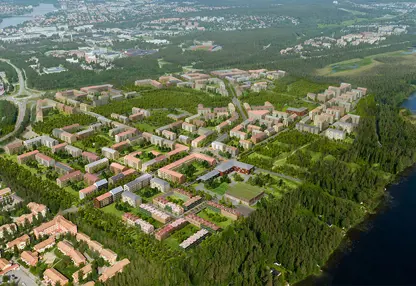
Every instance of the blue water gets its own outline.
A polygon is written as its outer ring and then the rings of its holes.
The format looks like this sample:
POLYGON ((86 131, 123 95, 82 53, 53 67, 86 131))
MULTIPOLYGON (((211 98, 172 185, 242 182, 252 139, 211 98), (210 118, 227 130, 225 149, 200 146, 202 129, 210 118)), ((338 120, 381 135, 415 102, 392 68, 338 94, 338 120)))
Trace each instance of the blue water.
POLYGON ((33 19, 36 16, 40 16, 54 11, 57 10, 54 6, 53 4, 39 4, 38 6, 34 6, 32 12, 21 16, 17 16, 3 19, 3 20, 0 24, 0 29, 3 29, 10 26, 16 26, 16 25, 24 23, 25 21, 29 21, 33 19))
MULTIPOLYGON (((310 277, 299 285, 416 285, 416 265, 415 261, 416 253, 416 165, 404 173, 398 183, 389 186, 387 190, 390 196, 388 201, 378 214, 373 216, 362 226, 364 230, 354 230, 349 233, 352 244, 335 253, 328 263, 321 277, 310 277)), ((416 113, 416 91, 409 98, 403 105, 416 113)))

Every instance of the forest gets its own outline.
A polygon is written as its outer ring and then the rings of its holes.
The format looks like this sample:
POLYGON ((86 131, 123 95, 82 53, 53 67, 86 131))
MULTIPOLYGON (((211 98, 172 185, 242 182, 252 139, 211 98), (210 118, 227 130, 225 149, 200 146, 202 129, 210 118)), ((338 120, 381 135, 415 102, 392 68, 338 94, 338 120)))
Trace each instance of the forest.
POLYGON ((17 107, 12 103, 8 101, 4 100, 0 102, 0 136, 5 135, 13 131, 15 127, 15 123, 17 119, 18 113, 17 107))

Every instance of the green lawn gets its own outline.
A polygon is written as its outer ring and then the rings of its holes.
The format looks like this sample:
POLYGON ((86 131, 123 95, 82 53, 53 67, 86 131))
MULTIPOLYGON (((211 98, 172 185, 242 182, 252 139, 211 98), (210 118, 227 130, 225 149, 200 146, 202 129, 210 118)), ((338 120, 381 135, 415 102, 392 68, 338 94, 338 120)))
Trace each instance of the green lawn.
POLYGON ((171 198, 176 200, 180 200, 184 202, 187 202, 185 201, 189 200, 187 196, 181 194, 175 193, 173 195, 169 196, 171 198))
POLYGON ((115 207, 115 203, 114 203, 112 204, 111 204, 101 209, 103 211, 107 213, 113 214, 121 218, 124 214, 124 212, 122 211, 117 210, 115 207))
POLYGON ((179 244, 183 242, 186 239, 198 231, 197 227, 191 224, 187 224, 184 228, 173 233, 171 236, 164 240, 164 244, 165 243, 170 247, 174 249, 180 249, 179 244))
POLYGON ((233 223, 233 220, 224 216, 219 213, 212 211, 211 209, 205 208, 204 210, 200 211, 197 215, 202 218, 206 220, 210 221, 215 224, 224 229, 225 228, 229 225, 233 223))
POLYGON ((251 199, 255 197, 264 191, 259 187, 250 185, 246 183, 238 182, 240 183, 234 184, 236 185, 229 186, 227 193, 228 194, 237 198, 251 199))
POLYGON ((228 188, 228 184, 226 183, 221 183, 218 187, 212 190, 212 191, 216 193, 216 194, 223 195, 225 194, 228 188))

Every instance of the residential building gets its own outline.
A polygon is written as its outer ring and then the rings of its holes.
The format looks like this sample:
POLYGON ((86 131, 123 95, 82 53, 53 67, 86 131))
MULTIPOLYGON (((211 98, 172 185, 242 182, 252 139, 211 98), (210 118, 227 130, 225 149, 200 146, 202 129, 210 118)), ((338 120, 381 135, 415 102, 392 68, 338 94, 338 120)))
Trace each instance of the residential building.
POLYGON ((49 285, 54 286, 57 284, 64 286, 65 285, 69 283, 69 280, 63 275, 59 272, 53 268, 48 268, 50 269, 45 270, 43 274, 43 281, 45 285, 49 285))
POLYGON ((187 215, 186 214, 185 218, 188 222, 200 228, 203 228, 210 231, 215 232, 221 229, 220 228, 220 227, 213 223, 200 217, 195 214, 192 213, 187 215))
POLYGON ((98 160, 91 163, 87 165, 85 165, 85 170, 86 172, 91 174, 92 173, 96 173, 96 172, 109 166, 109 160, 108 158, 105 158, 98 160))
POLYGON ((106 193, 95 198, 93 203, 95 208, 101 208, 106 206, 112 203, 113 203, 113 197, 111 193, 109 192, 106 193))
POLYGON ((30 160, 34 160, 36 155, 40 152, 37 150, 36 150, 22 154, 18 156, 17 157, 17 161, 20 165, 25 163, 30 160))
POLYGON ((59 241, 57 245, 58 250, 60 250, 64 255, 69 256, 75 265, 78 266, 81 264, 85 264, 87 260, 86 259, 81 253, 72 246, 69 242, 65 241, 59 241))
POLYGON ((104 271, 99 278, 99 281, 104 282, 105 282, 109 279, 110 279, 118 273, 120 273, 123 271, 124 267, 128 265, 131 262, 127 259, 124 259, 107 268, 104 271))
POLYGON ((141 204, 139 207, 140 210, 147 215, 164 224, 168 222, 172 219, 172 217, 164 212, 157 209, 153 206, 149 204, 141 204))
POLYGON ((206 229, 202 229, 200 230, 185 240, 179 245, 180 247, 186 250, 198 244, 206 238, 209 234, 209 233, 206 229))
MULTIPOLYGON (((78 284, 80 279, 79 274, 82 273, 83 273, 82 279, 85 281, 90 273, 92 273, 92 266, 91 264, 87 264, 79 270, 75 272, 72 276, 73 280, 74 283, 78 284)), ((87 285, 85 284, 83 284, 83 286, 87 285)))
POLYGON ((100 157, 94 153, 84 151, 82 154, 83 159, 87 160, 90 163, 97 161, 101 158, 100 157))
POLYGON ((97 191, 97 187, 95 185, 91 185, 79 191, 79 197, 81 200, 86 198, 86 197, 91 195, 95 193, 97 191))
POLYGON ((15 245, 18 249, 23 250, 30 242, 30 237, 26 234, 24 234, 24 235, 17 238, 11 241, 6 244, 6 249, 13 249, 15 245))
POLYGON ((128 183, 124 185, 124 191, 127 191, 134 192, 143 188, 150 185, 150 181, 152 178, 153 177, 149 174, 143 174, 143 175, 128 183))
POLYGON ((124 191, 121 197, 122 202, 126 202, 127 203, 133 207, 136 207, 142 203, 142 201, 141 197, 129 191, 124 191))
POLYGON ((111 160, 117 160, 119 157, 119 153, 118 151, 107 147, 104 147, 100 150, 102 151, 102 155, 107 158, 111 160))
POLYGON ((66 219, 62 216, 61 215, 57 215, 54 219, 48 222, 46 222, 35 228, 33 230, 36 239, 38 239, 44 235, 57 235, 61 234, 70 233, 74 235, 77 233, 77 226, 70 221, 66 219))
POLYGON ((55 160, 52 158, 43 154, 44 153, 37 153, 35 156, 36 161, 41 165, 48 167, 53 167, 55 164, 55 160))
POLYGON ((169 191, 170 189, 170 185, 167 181, 154 177, 156 178, 152 178, 150 182, 150 187, 156 189, 157 189, 161 192, 165 193, 169 191))
POLYGON ((38 263, 39 257, 38 259, 38 254, 37 252, 23 251, 20 256, 20 258, 26 265, 30 267, 30 266, 34 266, 38 263))
POLYGON ((11 155, 17 154, 21 152, 24 148, 23 143, 23 141, 19 140, 16 141, 8 144, 4 147, 6 154, 11 155))
POLYGON ((81 171, 77 170, 78 171, 75 171, 60 177, 56 179, 57 185, 62 188, 66 186, 68 183, 69 182, 77 182, 82 180, 83 178, 83 174, 81 171))
POLYGON ((118 174, 123 172, 128 169, 124 166, 118 163, 114 162, 110 164, 110 171, 115 174, 118 174))
POLYGON ((33 247, 33 250, 39 253, 41 253, 47 250, 48 249, 52 248, 55 244, 55 238, 54 236, 50 236, 49 238, 37 244, 33 247))

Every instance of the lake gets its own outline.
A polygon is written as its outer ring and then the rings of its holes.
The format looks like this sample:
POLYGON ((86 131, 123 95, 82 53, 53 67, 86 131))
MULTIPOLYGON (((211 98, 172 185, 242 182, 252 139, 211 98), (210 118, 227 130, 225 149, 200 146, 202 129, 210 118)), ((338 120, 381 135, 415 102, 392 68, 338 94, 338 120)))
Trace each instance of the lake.
POLYGON ((0 29, 2 29, 11 26, 15 26, 23 23, 30 20, 36 16, 40 16, 54 11, 58 9, 56 8, 55 8, 53 4, 46 4, 42 3, 44 4, 39 4, 39 6, 34 6, 32 12, 27 14, 8 18, 4 18, 2 22, 0 24, 0 29))
MULTIPOLYGON (((377 214, 369 218, 363 225, 364 230, 351 230, 348 235, 351 240, 351 245, 338 250, 331 258, 320 277, 310 277, 298 285, 416 285, 416 265, 415 261, 416 251, 416 165, 403 173, 399 181, 387 188, 390 197, 377 214)), ((416 91, 402 105, 416 113, 416 91)))

